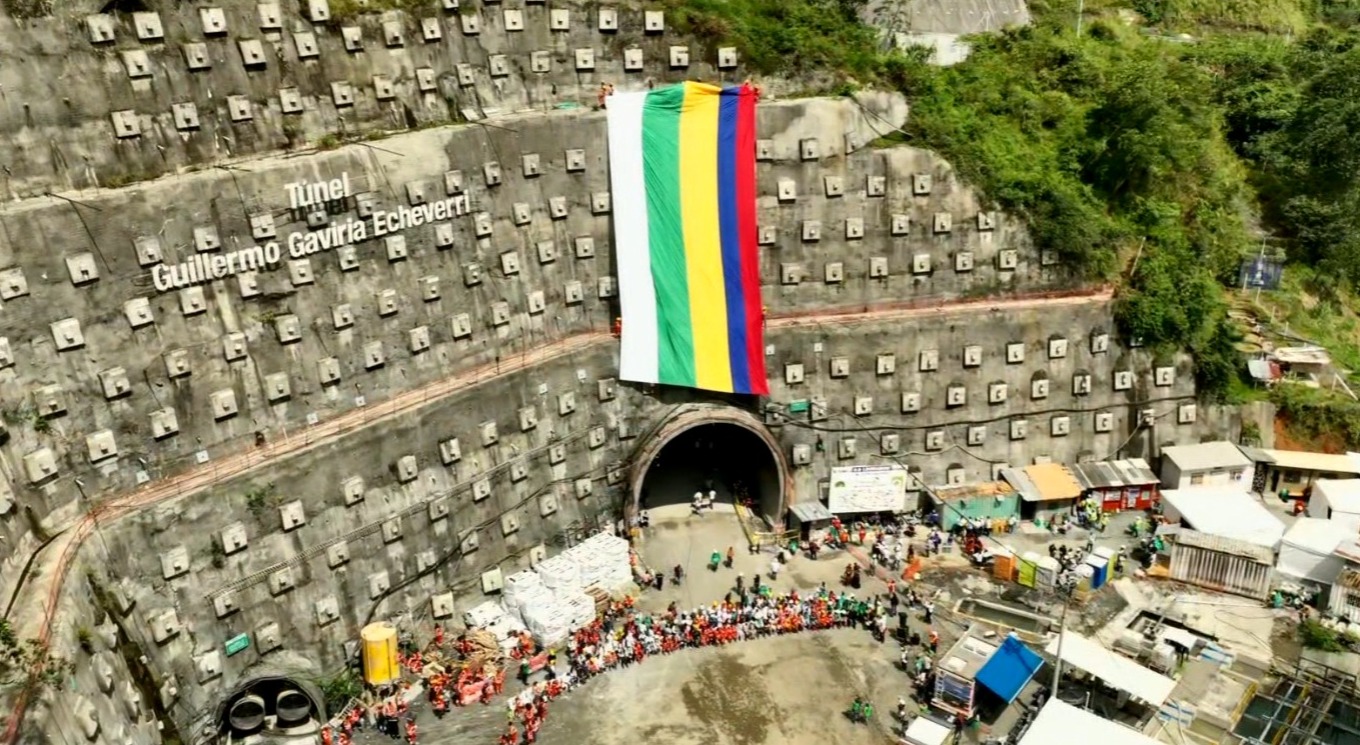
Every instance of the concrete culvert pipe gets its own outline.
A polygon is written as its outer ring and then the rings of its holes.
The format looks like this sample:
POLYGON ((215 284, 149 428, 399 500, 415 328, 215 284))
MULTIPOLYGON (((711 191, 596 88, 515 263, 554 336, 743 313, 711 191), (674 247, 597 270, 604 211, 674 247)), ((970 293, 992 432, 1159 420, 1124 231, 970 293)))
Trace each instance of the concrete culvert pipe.
POLYGON ((264 701, 261 697, 252 694, 242 697, 231 706, 227 721, 233 729, 239 732, 252 732, 261 728, 264 724, 266 711, 264 701))
POLYGON ((276 713, 280 724, 295 724, 304 722, 310 718, 311 712, 311 703, 308 697, 296 689, 288 689, 279 693, 276 699, 276 713))

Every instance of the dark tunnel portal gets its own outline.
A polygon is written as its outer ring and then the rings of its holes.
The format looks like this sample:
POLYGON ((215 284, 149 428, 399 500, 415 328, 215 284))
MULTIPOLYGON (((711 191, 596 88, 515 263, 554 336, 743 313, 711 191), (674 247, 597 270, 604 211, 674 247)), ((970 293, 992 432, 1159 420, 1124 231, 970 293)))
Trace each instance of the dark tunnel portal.
POLYGON ((642 483, 640 507, 644 509, 691 502, 696 491, 716 491, 719 503, 733 504, 737 492, 741 492, 759 515, 776 516, 780 507, 778 467, 767 443, 757 434, 742 426, 725 422, 714 422, 693 427, 680 433, 665 444, 649 465, 642 483))

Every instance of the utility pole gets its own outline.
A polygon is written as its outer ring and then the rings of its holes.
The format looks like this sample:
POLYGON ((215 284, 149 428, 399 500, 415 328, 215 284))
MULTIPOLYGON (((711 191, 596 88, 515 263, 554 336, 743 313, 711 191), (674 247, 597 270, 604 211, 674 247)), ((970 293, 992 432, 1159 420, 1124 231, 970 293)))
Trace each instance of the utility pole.
POLYGON ((1253 268, 1262 275, 1257 277, 1257 283, 1255 299, 1255 303, 1259 305, 1262 287, 1264 283, 1264 262, 1265 240, 1263 237, 1256 266, 1253 268))
POLYGON ((1060 623, 1054 670, 1054 682, 1049 701, 1057 699, 1060 691, 1063 666, 1063 660, 1062 656, 1068 611, 1070 606, 1071 592, 1073 588, 1065 583, 1058 582, 1055 586, 1058 592, 1062 595, 1063 601, 1062 613, 1060 617, 1060 623))
POLYGON ((1082 30, 1082 18, 1084 14, 1084 0, 1079 0, 1076 22, 1076 35, 1080 37, 1082 30))

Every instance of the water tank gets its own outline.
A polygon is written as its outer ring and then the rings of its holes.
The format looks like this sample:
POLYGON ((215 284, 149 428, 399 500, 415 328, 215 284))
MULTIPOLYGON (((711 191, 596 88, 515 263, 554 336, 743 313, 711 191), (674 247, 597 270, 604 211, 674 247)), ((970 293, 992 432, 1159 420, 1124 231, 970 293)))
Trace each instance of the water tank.
POLYGON ((276 696, 275 709, 280 725, 286 726, 304 723, 311 718, 311 703, 309 698, 296 689, 285 689, 276 696))
POLYGON ((370 686, 377 687, 392 684, 400 679, 400 667, 398 663, 398 634, 396 629, 391 623, 379 622, 368 625, 361 630, 362 659, 365 682, 370 686))
POLYGON ((238 699, 230 708, 228 716, 228 721, 231 727, 238 732, 246 733, 255 731, 263 726, 265 719, 265 707, 263 699, 257 695, 251 694, 238 699))

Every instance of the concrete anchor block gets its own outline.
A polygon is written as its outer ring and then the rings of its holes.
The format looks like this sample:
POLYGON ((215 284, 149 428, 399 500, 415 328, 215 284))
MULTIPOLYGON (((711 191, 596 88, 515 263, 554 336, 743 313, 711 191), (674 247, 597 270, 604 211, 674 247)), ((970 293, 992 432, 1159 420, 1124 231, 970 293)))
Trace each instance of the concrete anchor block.
POLYGON ((84 737, 88 740, 93 741, 98 737, 100 730, 100 723, 97 710, 93 703, 87 697, 77 694, 68 694, 73 696, 72 707, 76 720, 84 737))

